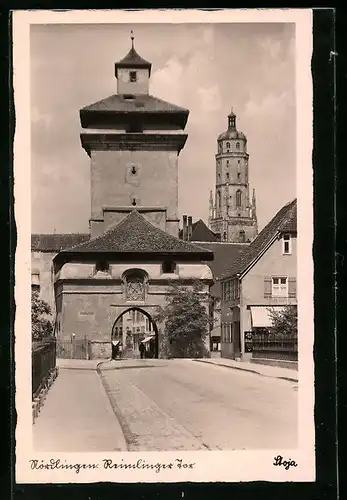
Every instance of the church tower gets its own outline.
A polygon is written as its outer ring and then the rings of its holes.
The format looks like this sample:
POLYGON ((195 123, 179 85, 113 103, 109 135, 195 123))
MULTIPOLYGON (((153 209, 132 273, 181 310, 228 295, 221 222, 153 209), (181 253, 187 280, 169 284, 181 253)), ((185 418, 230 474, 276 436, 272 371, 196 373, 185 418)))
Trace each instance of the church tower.
POLYGON ((249 194, 249 180, 248 176, 249 162, 249 156, 247 152, 247 138, 243 133, 237 130, 236 123, 236 116, 232 110, 228 117, 228 129, 217 137, 216 170, 215 199, 210 192, 209 209, 209 227, 214 233, 219 235, 221 241, 239 243, 252 241, 257 235, 256 199, 254 190, 251 200, 249 194))
POLYGON ((81 136, 82 146, 90 157, 91 173, 91 208, 90 227, 91 237, 98 236, 114 224, 119 222, 135 207, 150 223, 174 236, 179 235, 178 202, 178 156, 186 141, 187 135, 183 132, 189 115, 188 110, 154 97, 149 92, 151 69, 151 63, 142 58, 134 48, 134 36, 131 36, 131 47, 126 56, 115 64, 115 73, 117 93, 80 110, 81 125, 84 130, 81 136))

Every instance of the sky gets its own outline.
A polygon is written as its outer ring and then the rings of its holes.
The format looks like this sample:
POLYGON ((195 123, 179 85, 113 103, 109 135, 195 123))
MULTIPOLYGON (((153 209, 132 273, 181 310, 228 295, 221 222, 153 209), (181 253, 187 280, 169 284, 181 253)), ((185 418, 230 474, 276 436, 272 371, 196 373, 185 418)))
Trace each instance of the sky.
POLYGON ((241 24, 230 23, 226 24, 148 24, 32 25, 30 39, 31 155, 32 233, 88 232, 90 213, 90 159, 80 145, 79 109, 116 93, 117 84, 114 74, 114 63, 124 57, 131 47, 130 30, 134 31, 136 51, 145 59, 152 63, 150 94, 191 110, 185 132, 189 138, 179 156, 179 215, 187 214, 207 222, 210 190, 215 190, 215 157, 218 134, 227 129, 227 116, 232 107, 237 116, 237 128, 247 136, 248 144, 250 189, 256 189, 259 230, 263 227, 284 204, 296 197, 295 25, 287 23, 253 23, 241 24))

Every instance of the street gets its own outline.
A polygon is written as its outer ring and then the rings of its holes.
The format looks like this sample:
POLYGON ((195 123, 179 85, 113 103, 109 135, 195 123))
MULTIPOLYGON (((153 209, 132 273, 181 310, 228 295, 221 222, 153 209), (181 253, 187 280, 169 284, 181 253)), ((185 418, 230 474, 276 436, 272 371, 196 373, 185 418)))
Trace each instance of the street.
POLYGON ((297 444, 297 383, 290 381, 187 359, 163 360, 146 359, 115 361, 100 363, 98 369, 61 368, 59 376, 47 395, 47 399, 34 425, 34 447, 39 451, 109 451, 115 450, 144 451, 188 450, 278 449, 295 448, 297 444))
POLYGON ((145 360, 130 364, 123 362, 123 368, 114 370, 101 369, 102 377, 113 408, 119 420, 128 445, 129 450, 207 450, 290 448, 296 447, 297 433, 297 384, 286 380, 263 377, 259 375, 188 360, 145 360))

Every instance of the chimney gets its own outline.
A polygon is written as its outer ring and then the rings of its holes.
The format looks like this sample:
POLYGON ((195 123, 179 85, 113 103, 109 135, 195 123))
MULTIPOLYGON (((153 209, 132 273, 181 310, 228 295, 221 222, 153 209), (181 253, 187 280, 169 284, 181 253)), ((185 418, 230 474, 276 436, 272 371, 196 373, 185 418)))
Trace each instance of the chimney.
POLYGON ((182 239, 186 241, 188 239, 187 236, 187 229, 188 231, 187 224, 187 215, 183 215, 183 232, 182 239))
POLYGON ((190 241, 192 237, 192 216, 189 216, 188 219, 188 238, 186 238, 190 241))

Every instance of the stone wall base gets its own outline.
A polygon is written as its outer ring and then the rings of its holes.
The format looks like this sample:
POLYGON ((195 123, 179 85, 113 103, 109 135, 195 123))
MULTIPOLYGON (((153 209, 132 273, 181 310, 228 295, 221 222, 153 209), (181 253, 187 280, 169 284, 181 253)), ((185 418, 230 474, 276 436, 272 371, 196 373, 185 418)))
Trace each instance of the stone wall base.
POLYGON ((90 344, 90 359, 110 359, 112 356, 112 345, 110 341, 91 341, 90 344))

